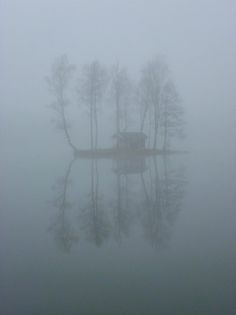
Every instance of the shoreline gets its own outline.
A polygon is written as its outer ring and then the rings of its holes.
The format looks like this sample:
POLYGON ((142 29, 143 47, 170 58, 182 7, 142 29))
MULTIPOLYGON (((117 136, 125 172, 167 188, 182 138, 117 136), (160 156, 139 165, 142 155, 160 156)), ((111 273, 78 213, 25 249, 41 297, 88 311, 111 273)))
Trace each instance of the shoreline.
POLYGON ((92 150, 90 149, 78 150, 74 152, 74 156, 77 158, 89 158, 91 159, 96 158, 113 159, 128 158, 132 158, 138 156, 145 156, 143 157, 160 155, 181 154, 185 154, 189 152, 185 150, 170 150, 150 149, 133 149, 135 150, 128 149, 106 148, 99 148, 101 149, 96 149, 92 150))

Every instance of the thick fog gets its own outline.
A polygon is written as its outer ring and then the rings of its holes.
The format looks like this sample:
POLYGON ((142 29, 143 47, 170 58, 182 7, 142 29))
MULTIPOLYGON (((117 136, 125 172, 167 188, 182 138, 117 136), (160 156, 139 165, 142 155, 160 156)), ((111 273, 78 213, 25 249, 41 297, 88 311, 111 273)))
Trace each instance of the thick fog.
POLYGON ((1 315, 63 314, 177 314, 235 314, 236 262, 235 244, 236 234, 236 164, 236 2, 231 0, 1 0, 0 5, 0 79, 1 104, 0 109, 0 187, 0 252, 1 256, 0 311, 1 315))
MULTIPOLYGON (((27 150, 33 146, 40 148, 45 146, 62 145, 61 136, 53 128, 50 122, 53 113, 47 107, 51 101, 44 78, 50 71, 51 65, 58 56, 66 53, 71 63, 76 65, 78 72, 82 65, 96 59, 109 66, 118 61, 122 66, 126 66, 134 79, 138 79, 141 69, 147 60, 160 53, 165 55, 186 111, 189 146, 193 149, 200 146, 209 149, 209 145, 220 150, 235 146, 235 87, 236 65, 235 60, 236 46, 235 33, 236 23, 235 18, 236 6, 234 1, 108 1, 51 1, 14 1, 10 0, 1 2, 1 44, 2 48, 1 67, 1 100, 1 125, 2 143, 10 149, 16 145, 27 150)), ((83 138, 78 138, 78 144, 85 146, 83 138)), ((76 100, 74 106, 76 111, 76 100)))

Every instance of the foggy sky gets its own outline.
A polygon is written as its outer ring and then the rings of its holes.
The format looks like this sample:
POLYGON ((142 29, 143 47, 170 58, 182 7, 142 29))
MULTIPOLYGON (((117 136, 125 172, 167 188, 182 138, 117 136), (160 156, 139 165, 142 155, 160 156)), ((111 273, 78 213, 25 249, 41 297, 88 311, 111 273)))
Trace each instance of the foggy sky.
POLYGON ((51 112, 46 106, 51 102, 44 79, 49 72, 51 64, 58 55, 67 53, 70 61, 78 66, 95 59, 109 65, 117 61, 128 67, 132 76, 136 79, 143 64, 158 53, 163 53, 166 57, 185 107, 188 126, 188 141, 196 147, 202 145, 206 147, 211 143, 216 149, 235 147, 236 115, 235 105, 236 101, 236 35, 236 1, 198 0, 184 0, 161 1, 155 0, 43 0, 2 0, 0 9, 1 37, 1 103, 0 126, 1 142, 10 147, 20 143, 21 146, 36 145, 41 148, 45 143, 49 146, 56 142, 63 146, 60 136, 52 127, 50 122, 51 112))

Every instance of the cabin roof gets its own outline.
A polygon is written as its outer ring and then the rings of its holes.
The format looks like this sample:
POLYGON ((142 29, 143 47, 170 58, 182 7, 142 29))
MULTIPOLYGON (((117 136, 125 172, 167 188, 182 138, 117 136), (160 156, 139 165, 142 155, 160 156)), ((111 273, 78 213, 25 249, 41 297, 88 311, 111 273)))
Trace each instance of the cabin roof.
POLYGON ((117 134, 115 134, 114 133, 113 138, 124 139, 145 139, 148 137, 142 132, 121 132, 117 134))

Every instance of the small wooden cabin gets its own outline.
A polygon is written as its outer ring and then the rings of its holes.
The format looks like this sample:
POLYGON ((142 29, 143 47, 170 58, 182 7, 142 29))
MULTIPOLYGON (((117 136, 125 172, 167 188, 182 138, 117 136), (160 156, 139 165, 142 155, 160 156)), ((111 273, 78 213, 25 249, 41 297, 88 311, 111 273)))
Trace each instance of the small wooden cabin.
POLYGON ((121 132, 118 134, 113 135, 114 145, 114 147, 118 148, 127 149, 145 149, 145 144, 147 136, 144 133, 140 132, 121 132))

